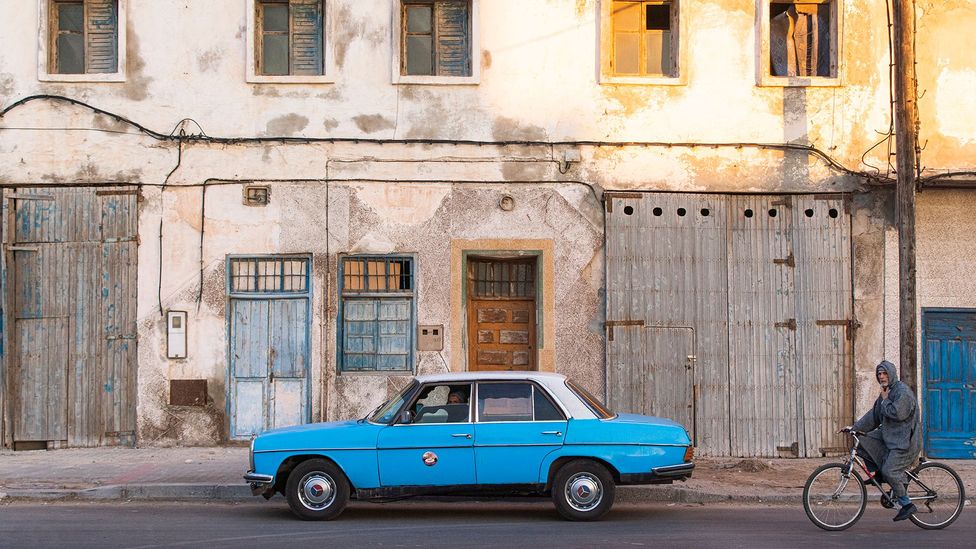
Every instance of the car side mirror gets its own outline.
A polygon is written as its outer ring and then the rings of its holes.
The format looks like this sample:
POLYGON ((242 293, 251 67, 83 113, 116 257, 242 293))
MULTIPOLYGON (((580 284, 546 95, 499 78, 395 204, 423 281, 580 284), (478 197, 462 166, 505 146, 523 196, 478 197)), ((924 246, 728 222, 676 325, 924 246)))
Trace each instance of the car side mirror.
POLYGON ((411 424, 414 419, 414 412, 410 410, 406 410, 400 413, 397 424, 411 424))

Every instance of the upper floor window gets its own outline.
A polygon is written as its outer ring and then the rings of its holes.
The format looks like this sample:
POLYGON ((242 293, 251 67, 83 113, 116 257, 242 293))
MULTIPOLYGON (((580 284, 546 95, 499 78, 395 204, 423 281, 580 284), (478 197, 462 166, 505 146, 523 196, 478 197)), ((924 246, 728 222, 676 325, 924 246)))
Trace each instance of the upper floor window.
POLYGON ((47 0, 40 4, 41 33, 47 38, 42 41, 39 74, 40 80, 71 81, 121 81, 124 64, 121 27, 124 15, 124 0, 47 0))
POLYGON ((602 0, 601 8, 601 83, 644 84, 680 84, 685 82, 681 77, 680 16, 679 17, 680 0, 602 0))
POLYGON ((479 0, 400 0, 398 11, 395 15, 396 49, 395 61, 398 65, 395 69, 395 82, 404 83, 476 83, 479 69, 477 53, 476 15, 479 0))
POLYGON ((840 33, 840 17, 839 0, 761 0, 761 21, 764 27, 761 31, 763 51, 760 66, 760 83, 767 85, 835 85, 839 83, 840 33))
POLYGON ((615 75, 661 75, 672 76, 675 64, 672 51, 672 38, 675 25, 673 7, 671 1, 615 1, 613 7, 613 29, 614 37, 612 67, 615 75))
POLYGON ((249 0, 248 82, 301 83, 332 82, 324 79, 327 72, 328 58, 325 38, 327 17, 325 0, 249 0))

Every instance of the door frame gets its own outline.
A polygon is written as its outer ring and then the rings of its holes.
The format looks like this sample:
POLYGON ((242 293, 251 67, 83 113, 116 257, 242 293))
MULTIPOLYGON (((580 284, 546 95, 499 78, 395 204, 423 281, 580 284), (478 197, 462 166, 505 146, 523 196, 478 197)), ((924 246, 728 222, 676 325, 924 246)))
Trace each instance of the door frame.
MULTIPOLYGON (((500 262, 510 261, 532 263, 534 271, 534 294, 532 301, 534 305, 530 319, 530 325, 529 344, 531 348, 530 357, 530 365, 533 371, 543 371, 540 350, 544 347, 543 324, 543 273, 540 259, 543 255, 542 251, 536 250, 497 250, 484 252, 472 250, 466 250, 462 255, 461 275, 464 317, 463 315, 464 351, 464 357, 465 371, 471 371, 471 355, 475 349, 476 342, 471 340, 472 327, 471 325, 472 301, 475 301, 470 294, 468 279, 469 267, 473 260, 480 259, 496 260, 500 262)), ((528 301, 528 299, 510 299, 514 301, 528 301)))
POLYGON ((232 341, 233 309, 231 305, 234 300, 261 300, 272 301, 286 299, 294 300, 301 299, 305 300, 307 321, 304 328, 304 337, 307 356, 304 375, 306 408, 302 416, 304 423, 310 423, 312 414, 312 382, 311 375, 312 343, 311 338, 313 287, 313 255, 306 254, 226 254, 225 259, 225 331, 226 335, 225 350, 227 359, 225 369, 225 410, 227 434, 228 440, 244 440, 234 436, 235 419, 233 413, 235 409, 233 397, 234 391, 234 375, 232 357, 232 341), (307 266, 306 275, 306 288, 304 292, 260 292, 248 293, 232 291, 232 262, 236 259, 274 260, 304 260, 307 266))

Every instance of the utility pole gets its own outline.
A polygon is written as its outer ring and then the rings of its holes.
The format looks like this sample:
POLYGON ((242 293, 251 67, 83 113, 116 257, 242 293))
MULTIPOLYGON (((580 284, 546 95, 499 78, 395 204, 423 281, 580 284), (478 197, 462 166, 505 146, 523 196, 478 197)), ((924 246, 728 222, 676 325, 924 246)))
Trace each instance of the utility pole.
POLYGON ((897 207, 896 223, 898 228, 899 246, 899 293, 900 313, 899 317, 900 379, 915 391, 917 387, 917 308, 916 285, 916 163, 918 151, 918 126, 917 85, 915 67, 915 0, 893 0, 893 27, 896 143, 897 207))

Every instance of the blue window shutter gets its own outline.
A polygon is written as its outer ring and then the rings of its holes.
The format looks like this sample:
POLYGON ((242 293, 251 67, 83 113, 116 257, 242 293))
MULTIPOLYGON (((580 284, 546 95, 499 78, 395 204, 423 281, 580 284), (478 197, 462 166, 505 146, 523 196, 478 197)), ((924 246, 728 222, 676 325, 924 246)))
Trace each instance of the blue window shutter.
POLYGON ((320 75, 324 73, 323 52, 324 48, 323 43, 323 0, 290 0, 291 36, 290 75, 320 75))
POLYGON ((436 4, 436 48, 437 76, 471 76, 470 5, 470 0, 443 0, 436 4))
POLYGON ((379 302, 377 370, 406 370, 410 367, 408 359, 411 348, 410 341, 411 301, 406 299, 386 299, 379 302))
POLYGON ((86 5, 87 10, 86 29, 86 73, 114 73, 118 71, 118 7, 117 0, 87 0, 86 5))
POLYGON ((375 370, 377 316, 377 299, 352 299, 343 301, 343 370, 375 370))

